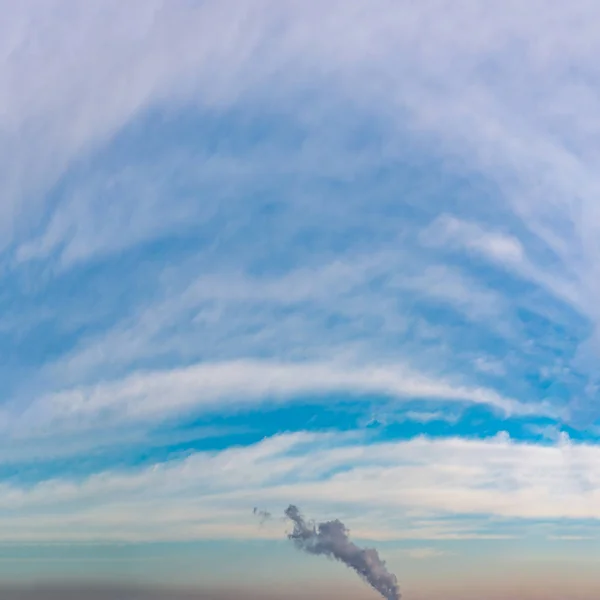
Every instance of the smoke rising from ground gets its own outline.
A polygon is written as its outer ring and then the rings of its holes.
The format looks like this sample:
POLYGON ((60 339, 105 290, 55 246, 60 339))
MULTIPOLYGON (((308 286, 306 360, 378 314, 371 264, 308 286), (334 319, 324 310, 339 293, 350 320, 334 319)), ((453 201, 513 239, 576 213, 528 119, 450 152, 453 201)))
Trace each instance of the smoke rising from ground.
POLYGON ((342 522, 338 520, 329 521, 321 523, 307 522, 296 506, 290 505, 285 511, 286 517, 292 521, 294 526, 292 533, 288 534, 288 538, 293 541, 297 548, 311 554, 322 555, 338 560, 352 569, 387 600, 399 600, 401 596, 396 576, 388 571, 385 562, 379 556, 378 552, 371 548, 361 548, 349 540, 348 531, 342 522))

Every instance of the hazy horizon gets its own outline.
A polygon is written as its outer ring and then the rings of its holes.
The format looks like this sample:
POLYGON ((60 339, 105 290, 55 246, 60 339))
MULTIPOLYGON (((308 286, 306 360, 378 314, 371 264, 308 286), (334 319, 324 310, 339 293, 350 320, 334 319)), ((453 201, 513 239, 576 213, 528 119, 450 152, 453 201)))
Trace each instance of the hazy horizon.
MULTIPOLYGON (((242 591, 248 598, 328 598, 341 596, 350 600, 373 600, 379 596, 341 564, 318 557, 298 555, 282 542, 206 542, 201 543, 98 545, 63 545, 54 548, 48 547, 44 555, 31 556, 31 547, 3 549, 0 556, 0 597, 25 597, 63 592, 74 595, 87 590, 99 597, 139 598, 214 598, 218 600, 237 597, 242 591)), ((537 598, 591 600, 597 588, 596 562, 591 555, 523 558, 533 554, 532 550, 516 553, 516 542, 511 548, 497 549, 490 555, 456 554, 448 550, 438 556, 416 555, 406 548, 399 550, 385 545, 380 549, 389 566, 399 577, 403 598, 422 600, 474 600, 483 596, 492 600, 509 597, 519 600, 533 600, 537 598)))
MULTIPOLYGON (((308 586, 304 590, 296 589, 283 593, 267 586, 229 587, 223 585, 219 587, 118 584, 91 582, 41 582, 17 585, 0 585, 0 597, 4 600, 59 600, 201 600, 229 600, 242 597, 251 600, 277 600, 282 597, 290 600, 342 598, 349 600, 375 600, 379 595, 363 586, 343 586, 336 588, 325 584, 308 586)), ((474 600, 484 598, 491 600, 503 600, 508 597, 517 600, 593 600, 597 586, 592 584, 583 585, 574 581, 550 585, 546 582, 523 582, 509 583, 501 581, 492 581, 485 583, 467 581, 461 584, 427 586, 423 589, 408 589, 406 595, 417 600, 474 600)))

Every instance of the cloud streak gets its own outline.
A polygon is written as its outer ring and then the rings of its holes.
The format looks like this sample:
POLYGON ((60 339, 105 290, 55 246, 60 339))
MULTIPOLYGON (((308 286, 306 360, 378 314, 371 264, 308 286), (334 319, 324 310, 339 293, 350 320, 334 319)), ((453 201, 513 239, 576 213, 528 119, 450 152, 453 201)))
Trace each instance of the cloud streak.
POLYGON ((54 427, 73 427, 90 426, 100 418, 115 422, 130 421, 154 421, 191 413, 222 413, 263 405, 306 401, 307 397, 316 397, 343 391, 350 398, 375 394, 403 401, 423 400, 487 406, 506 415, 546 415, 554 413, 550 405, 521 403, 517 400, 503 397, 491 389, 473 388, 424 375, 400 364, 370 366, 339 363, 283 363, 249 360, 201 364, 168 371, 140 372, 118 381, 56 393, 38 399, 21 415, 8 422, 16 432, 54 427))
POLYGON ((143 542, 208 539, 278 539, 282 533, 276 519, 266 520, 260 529, 248 521, 248 506, 257 505, 272 513, 275 505, 297 498, 313 513, 342 516, 356 538, 374 541, 499 539, 528 536, 543 522, 547 523, 546 535, 567 535, 600 534, 598 446, 570 442, 563 435, 554 446, 519 442, 500 436, 481 440, 456 438, 436 439, 420 437, 405 441, 374 443, 361 433, 324 435, 305 432, 270 437, 259 443, 222 450, 191 453, 186 457, 158 462, 142 468, 110 469, 89 476, 53 477, 34 484, 7 482, 0 486, 0 542, 143 542), (151 524, 145 515, 154 514, 151 524))

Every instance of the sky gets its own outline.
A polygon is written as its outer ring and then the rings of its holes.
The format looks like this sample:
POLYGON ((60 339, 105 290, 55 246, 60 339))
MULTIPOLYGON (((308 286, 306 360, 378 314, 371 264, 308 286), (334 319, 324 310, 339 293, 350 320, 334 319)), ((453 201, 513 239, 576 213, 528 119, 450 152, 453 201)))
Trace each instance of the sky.
POLYGON ((172 586, 213 598, 341 598, 367 600, 379 597, 341 564, 298 552, 286 538, 285 507, 296 503, 309 519, 342 519, 357 544, 376 548, 396 574, 405 600, 493 598, 590 600, 598 597, 600 549, 600 78, 597 2, 433 0, 46 0, 0 1, 0 469, 0 586, 99 585, 109 590, 172 586), (263 523, 251 513, 255 506, 274 515, 263 523))

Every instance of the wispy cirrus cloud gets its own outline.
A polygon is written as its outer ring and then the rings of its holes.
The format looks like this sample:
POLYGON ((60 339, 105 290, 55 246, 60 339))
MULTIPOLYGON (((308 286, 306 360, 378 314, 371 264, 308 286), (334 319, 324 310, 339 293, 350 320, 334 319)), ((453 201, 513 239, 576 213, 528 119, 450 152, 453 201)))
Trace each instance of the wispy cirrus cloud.
POLYGON ((202 363, 175 370, 133 373, 124 379, 60 392, 37 399, 20 416, 8 421, 10 428, 16 431, 52 427, 88 427, 106 418, 110 422, 159 420, 197 412, 223 413, 261 404, 303 402, 312 397, 321 397, 323 402, 333 403, 328 394, 345 391, 347 397, 375 394, 400 400, 426 400, 487 406, 506 415, 531 415, 554 416, 552 405, 522 403, 517 400, 503 397, 490 389, 465 386, 415 372, 401 364, 379 365, 372 366, 340 363, 311 362, 281 363, 252 360, 239 360, 219 363, 202 363))
MULTIPOLYGON (((76 3, 56 0, 44 6, 29 2, 7 7, 0 37, 0 154, 0 231, 3 428, 23 445, 42 432, 44 451, 52 454, 68 428, 106 426, 105 437, 64 441, 60 452, 92 452, 100 444, 149 443, 149 424, 164 427, 202 415, 224 416, 235 410, 296 406, 319 394, 324 406, 361 396, 381 396, 412 405, 404 416, 414 422, 461 425, 453 406, 492 408, 497 422, 506 416, 552 417, 552 423, 534 423, 521 437, 552 434, 579 412, 584 429, 596 418, 598 297, 598 124, 597 5, 586 1, 483 4, 460 2, 318 1, 76 3)), ((595 447, 452 439, 396 441, 387 446, 366 442, 344 460, 332 451, 326 461, 344 473, 267 485, 253 470, 257 487, 239 485, 242 491, 215 526, 214 492, 195 488, 205 506, 173 494, 186 489, 186 477, 213 477, 216 464, 247 463, 262 446, 200 456, 121 476, 109 469, 80 483, 57 481, 45 471, 29 491, 7 483, 4 507, 79 504, 61 531, 43 511, 4 521, 8 537, 142 537, 252 535, 240 508, 253 494, 313 496, 324 506, 340 493, 362 511, 385 499, 385 508, 491 514, 508 518, 596 518, 595 447), (138 507, 154 507, 162 520, 149 528, 138 507), (358 465, 363 455, 386 466, 358 465), (84 506, 102 488, 104 500, 84 506), (151 502, 149 489, 165 491, 151 502)), ((307 450, 295 464, 303 468, 316 457, 307 450)), ((268 469, 284 469, 281 455, 268 469)), ((360 527, 373 532, 374 519, 360 527)))

